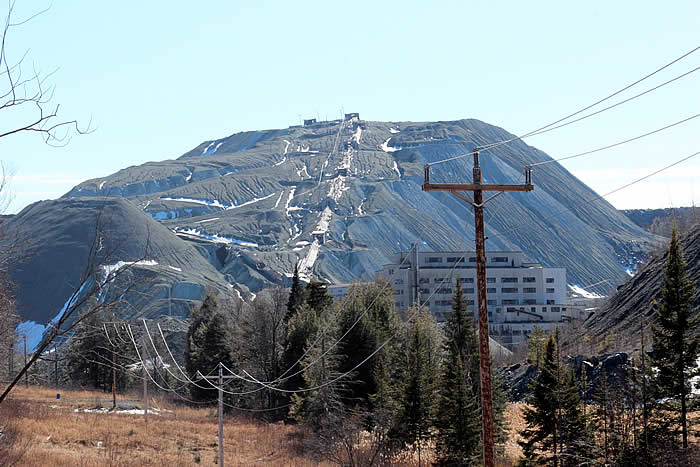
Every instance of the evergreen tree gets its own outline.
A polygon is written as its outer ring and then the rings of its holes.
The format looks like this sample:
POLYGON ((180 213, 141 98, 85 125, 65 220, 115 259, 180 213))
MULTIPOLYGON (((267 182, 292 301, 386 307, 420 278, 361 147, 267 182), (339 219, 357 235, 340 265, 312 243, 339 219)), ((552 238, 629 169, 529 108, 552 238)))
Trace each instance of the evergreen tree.
POLYGON ((285 389, 294 390, 304 387, 304 381, 302 361, 307 349, 315 340, 310 340, 317 332, 319 319, 328 312, 333 302, 333 298, 329 294, 325 283, 317 281, 311 281, 306 287, 304 294, 306 299, 301 308, 292 316, 288 322, 285 339, 285 346, 282 359, 285 367, 285 389), (304 316, 294 319, 303 312, 304 316))
POLYGON ((452 300, 452 313, 448 314, 444 329, 442 374, 439 382, 437 412, 435 420, 437 431, 436 452, 439 465, 467 465, 477 462, 481 453, 480 448, 481 427, 478 394, 474 392, 473 377, 473 368, 465 368, 464 362, 471 366, 475 347, 478 347, 473 329, 471 315, 465 312, 467 304, 459 279, 452 300))
POLYGON ((341 401, 341 395, 345 382, 345 378, 339 378, 342 373, 338 371, 340 359, 339 352, 339 346, 330 347, 332 343, 336 342, 338 336, 335 313, 328 309, 323 315, 306 305, 295 316, 290 324, 305 329, 308 334, 308 344, 317 341, 316 345, 308 351, 302 362, 304 387, 316 389, 293 394, 290 412, 291 417, 310 426, 314 431, 318 432, 328 425, 330 420, 334 423, 341 420, 343 416, 343 405, 341 401))
POLYGON ((368 360, 355 370, 356 374, 351 385, 348 386, 344 397, 345 405, 369 407, 372 396, 378 402, 375 395, 381 392, 385 393, 384 388, 380 388, 380 382, 389 382, 381 377, 397 376, 391 362, 396 360, 398 345, 393 339, 376 353, 379 346, 397 332, 399 325, 399 319, 394 310, 393 290, 385 283, 373 283, 364 285, 353 285, 340 304, 338 335, 343 337, 344 348, 352 350, 344 354, 339 371, 344 372, 351 371, 362 362, 368 360))
POLYGON ((700 374, 700 369, 696 368, 696 362, 700 354, 700 333, 697 332, 700 327, 700 315, 693 316, 693 300, 696 286, 686 270, 687 265, 684 259, 678 229, 673 225, 665 270, 665 278, 661 292, 661 303, 655 303, 658 326, 653 326, 653 365, 659 370, 654 380, 658 390, 657 399, 665 398, 680 405, 679 409, 667 405, 666 409, 678 413, 683 448, 688 449, 688 428, 687 424, 688 400, 691 393, 691 378, 700 374))
POLYGON ((398 416, 394 428, 393 436, 406 446, 412 445, 418 449, 419 463, 423 443, 431 437, 430 431, 435 403, 435 389, 437 378, 437 369, 439 365, 439 337, 434 320, 427 310, 409 309, 409 313, 414 316, 408 325, 407 334, 404 344, 404 357, 402 361, 401 382, 398 416))
MULTIPOLYGON (((215 294, 210 291, 206 295, 201 305, 193 311, 187 333, 185 353, 185 365, 190 377, 194 378, 198 371, 205 375, 215 370, 219 363, 223 363, 226 367, 235 371, 236 367, 233 356, 232 337, 232 327, 229 316, 222 309, 219 301, 215 294)), ((198 386, 192 385, 190 391, 193 399, 199 401, 211 401, 217 397, 216 388, 209 389, 209 384, 203 381, 199 381, 198 386)), ((233 397, 225 392, 224 397, 230 405, 233 401, 233 397)), ((236 387, 229 385, 228 390, 236 387)))
POLYGON ((528 336, 527 344, 528 352, 528 361, 538 367, 543 359, 545 353, 547 338, 547 336, 543 329, 537 326, 534 326, 533 330, 528 336))
POLYGON ((547 465, 560 466, 581 464, 581 455, 586 449, 583 438, 585 434, 585 421, 582 414, 577 385, 572 374, 565 371, 559 357, 558 336, 550 333, 546 347, 545 355, 540 368, 540 375, 534 380, 530 401, 531 407, 524 409, 524 417, 527 427, 521 434, 524 440, 520 442, 525 456, 520 461, 520 465, 547 465))
POLYGON ((287 305, 287 312, 285 316, 285 322, 288 322, 299 310, 301 306, 305 301, 304 290, 299 277, 298 263, 295 263, 295 265, 291 288, 287 305))

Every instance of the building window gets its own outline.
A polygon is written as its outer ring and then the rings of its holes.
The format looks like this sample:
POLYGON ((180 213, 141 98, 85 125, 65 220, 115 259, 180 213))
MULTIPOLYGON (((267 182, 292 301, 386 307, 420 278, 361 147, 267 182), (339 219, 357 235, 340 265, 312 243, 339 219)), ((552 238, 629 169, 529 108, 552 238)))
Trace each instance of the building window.
POLYGON ((474 288, 466 288, 464 289, 465 293, 472 294, 474 293, 474 288))
POLYGON ((544 312, 542 313, 547 312, 547 307, 542 307, 542 312, 544 312))
POLYGON ((491 261, 493 262, 491 263, 506 263, 509 261, 508 257, 492 257, 491 261))
POLYGON ((503 293, 518 293, 518 288, 502 288, 501 291, 503 293))
POLYGON ((420 291, 421 294, 430 294, 430 289, 426 288, 421 288, 420 291))
POLYGON ((551 310, 553 313, 556 313, 560 312, 560 308, 558 307, 552 307, 551 310))
POLYGON ((495 283, 496 281, 496 279, 492 277, 487 277, 487 283, 495 283))
POLYGON ((526 293, 536 293, 536 288, 528 287, 524 288, 523 287, 523 292, 526 293))
POLYGON ((554 283, 554 278, 546 278, 546 283, 554 283))
MULTIPOLYGON (((536 304, 536 299, 525 299, 524 302, 524 304, 528 304, 528 305, 532 304, 536 304)), ((533 310, 534 312, 534 309, 533 310)))
POLYGON ((523 277, 523 282, 526 283, 532 283, 536 282, 536 278, 534 277, 523 277))
POLYGON ((428 278, 420 278, 419 281, 420 284, 426 284, 430 282, 430 279, 428 278))
POLYGON ((553 300, 550 299, 546 300, 547 305, 552 305, 556 302, 553 300))
POLYGON ((422 305, 426 307, 429 307, 430 305, 430 301, 427 301, 422 304, 422 305))
POLYGON ((433 279, 434 283, 441 283, 445 281, 445 279, 443 278, 435 278, 433 279))
POLYGON ((487 305, 497 305, 497 300, 487 300, 487 305))
POLYGON ((442 263, 442 257, 428 257, 427 262, 430 263, 442 263))
POLYGON ((487 288, 487 293, 491 293, 493 294, 497 293, 496 290, 496 288, 487 288))
POLYGON ((455 262, 459 263, 463 263, 464 261, 464 257, 448 257, 447 260, 448 263, 455 263, 455 262))
POLYGON ((555 289, 553 288, 546 288, 546 293, 554 293, 555 291, 555 289))
POLYGON ((502 283, 516 283, 518 282, 518 278, 516 277, 502 277, 501 280, 502 283))
POLYGON ((459 282, 462 283, 474 283, 474 278, 459 278, 459 282))
POLYGON ((562 309, 563 312, 567 311, 567 309, 568 308, 564 307, 562 309))
POLYGON ((451 300, 436 300, 435 303, 438 306, 450 306, 451 304, 451 300))
POLYGON ((506 299, 502 300, 502 302, 503 305, 516 305, 518 304, 518 300, 516 299, 506 299))
POLYGON ((398 279, 394 281, 394 285, 403 285, 404 282, 403 279, 398 279))
POLYGON ((399 289, 399 290, 395 292, 398 295, 402 295, 404 294, 404 290, 403 289, 399 289))
POLYGON ((513 335, 521 335, 521 330, 513 330, 513 335))
POLYGON ((389 275, 393 275, 394 273, 394 269, 392 268, 390 269, 388 269, 388 273, 389 275))
POLYGON ((443 287, 436 289, 436 294, 452 294, 452 289, 448 287, 443 287))
POLYGON ((474 263, 476 262, 476 257, 470 257, 469 260, 469 262, 474 263))
POLYGON ((534 313, 535 311, 536 313, 536 307, 532 307, 531 306, 530 311, 534 313))
POLYGON ((466 304, 469 305, 474 305, 474 300, 466 300, 466 304))

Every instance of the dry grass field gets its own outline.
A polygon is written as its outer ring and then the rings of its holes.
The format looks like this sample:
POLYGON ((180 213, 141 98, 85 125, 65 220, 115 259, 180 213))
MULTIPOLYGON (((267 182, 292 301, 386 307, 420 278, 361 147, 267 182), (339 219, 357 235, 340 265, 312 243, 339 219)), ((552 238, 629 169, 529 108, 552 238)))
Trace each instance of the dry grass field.
MULTIPOLYGON (((61 391, 61 400, 56 400, 56 391, 50 389, 17 387, 7 401, 0 406, 0 424, 3 428, 0 443, 0 458, 3 465, 52 466, 86 466, 101 465, 118 466, 145 465, 170 466, 193 465, 213 465, 217 463, 218 449, 218 427, 215 409, 184 407, 154 399, 151 403, 159 414, 150 413, 146 424, 143 414, 94 413, 84 412, 100 405, 112 407, 108 394, 80 391, 61 391)), ((272 465, 281 466, 332 465, 314 460, 313 452, 304 452, 299 441, 304 435, 299 426, 265 423, 243 415, 235 415, 225 419, 225 460, 227 465, 272 465)), ((508 407, 508 419, 512 428, 522 428, 521 408, 514 403, 508 407)), ((505 451, 509 465, 518 458, 519 449, 512 434, 505 451)), ((408 457, 401 465, 418 465, 417 460, 408 457)), ((120 398, 125 406, 134 405, 129 398, 120 398)), ((424 452, 423 463, 432 456, 424 452)))

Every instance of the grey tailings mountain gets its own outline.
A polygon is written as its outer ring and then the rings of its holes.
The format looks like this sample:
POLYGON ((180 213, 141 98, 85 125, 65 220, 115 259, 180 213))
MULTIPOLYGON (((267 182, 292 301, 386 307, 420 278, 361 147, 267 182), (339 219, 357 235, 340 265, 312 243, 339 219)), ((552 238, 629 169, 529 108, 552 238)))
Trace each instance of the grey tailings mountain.
MULTIPOLYGON (((447 193, 421 191, 424 164, 471 152, 475 145, 512 138, 505 130, 476 120, 419 123, 362 121, 353 118, 266 131, 250 131, 203 143, 177 159, 132 166, 107 177, 85 181, 58 200, 35 203, 7 222, 20 222, 43 242, 39 257, 26 264, 16 277, 19 287, 19 304, 23 318, 46 322, 59 310, 79 272, 82 249, 79 225, 90 225, 87 213, 105 199, 105 214, 118 207, 124 214, 113 230, 127 244, 137 245, 145 231, 151 231, 151 245, 163 255, 158 267, 149 267, 165 287, 175 291, 176 284, 185 283, 231 291, 247 300, 269 284, 285 284, 298 260, 302 275, 338 283, 373 277, 392 253, 418 243, 423 250, 473 250, 473 215, 470 206, 447 193), (77 249, 70 262, 51 258, 69 243, 77 249), (38 280, 52 287, 40 298, 34 296, 38 280), (32 273, 42 268, 40 279, 32 273)), ((536 168, 533 193, 506 193, 489 203, 486 215, 487 250, 522 249, 531 260, 568 268, 568 281, 603 293, 626 279, 624 267, 640 258, 657 237, 648 234, 605 201, 585 202, 597 195, 556 162, 536 168)), ((551 159, 548 155, 518 140, 481 154, 484 183, 521 183, 524 165, 551 159)), ((471 180, 471 159, 463 158, 433 166, 432 182, 463 182, 471 180)), ((134 260, 135 249, 126 248, 122 260, 134 260)), ((163 303, 151 305, 164 313, 163 303)))

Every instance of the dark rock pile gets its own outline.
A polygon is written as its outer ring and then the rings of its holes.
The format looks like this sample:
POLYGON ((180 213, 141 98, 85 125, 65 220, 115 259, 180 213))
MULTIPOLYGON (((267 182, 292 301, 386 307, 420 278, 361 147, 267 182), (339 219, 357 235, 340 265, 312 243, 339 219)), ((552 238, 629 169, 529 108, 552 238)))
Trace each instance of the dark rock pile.
MULTIPOLYGON (((585 394, 581 394, 588 401, 592 400, 593 395, 597 392, 604 373, 610 385, 616 385, 627 377, 630 367, 629 357, 627 353, 621 352, 618 353, 587 357, 583 355, 571 356, 565 356, 564 362, 574 373, 578 381, 582 383, 584 374, 586 383, 585 394)), ((498 375, 502 378, 505 390, 510 400, 514 402, 526 401, 528 395, 531 382, 539 375, 540 371, 535 365, 523 364, 519 363, 499 370, 498 375)))

